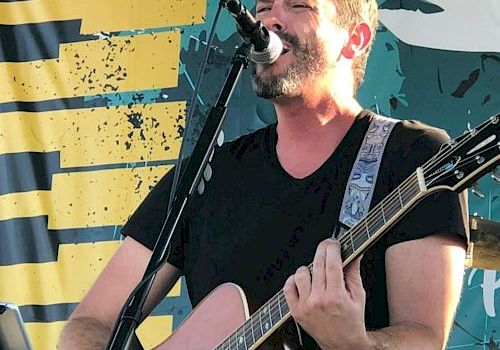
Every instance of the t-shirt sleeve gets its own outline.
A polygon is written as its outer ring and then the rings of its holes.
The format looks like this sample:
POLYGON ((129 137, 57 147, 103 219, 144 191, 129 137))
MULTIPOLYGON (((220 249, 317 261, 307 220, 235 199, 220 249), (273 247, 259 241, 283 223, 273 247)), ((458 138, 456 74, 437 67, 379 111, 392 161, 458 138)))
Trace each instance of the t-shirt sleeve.
MULTIPOLYGON (((167 208, 174 175, 174 168, 172 168, 156 185, 150 192, 143 202, 139 206, 122 229, 121 233, 126 236, 130 236, 151 250, 153 249, 166 217, 167 208)), ((187 223, 181 219, 172 238, 170 245, 170 252, 168 256, 167 261, 178 268, 183 269, 184 262, 183 245, 185 241, 185 234, 187 223)))
MULTIPOLYGON (((387 241, 387 247, 406 241, 422 238, 434 234, 445 234, 454 236, 466 242, 467 216, 466 193, 459 194, 449 191, 438 191, 425 198, 412 209, 388 232, 387 241)), ((400 150, 400 161, 392 163, 391 172, 391 180, 395 187, 420 166, 437 153, 441 145, 450 139, 443 130, 428 127, 413 140, 415 140, 400 150), (397 164, 404 164, 405 169, 394 168, 397 164)))

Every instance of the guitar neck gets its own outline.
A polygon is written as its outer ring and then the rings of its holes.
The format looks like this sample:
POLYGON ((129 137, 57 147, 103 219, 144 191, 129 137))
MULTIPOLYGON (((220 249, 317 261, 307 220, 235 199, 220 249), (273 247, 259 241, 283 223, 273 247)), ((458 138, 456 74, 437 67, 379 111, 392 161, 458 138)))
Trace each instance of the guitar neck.
MULTIPOLYGON (((405 181, 393 191, 352 228, 347 231, 339 239, 341 246, 341 254, 344 267, 370 247, 394 223, 427 193, 423 180, 420 167, 405 181)), ((265 340, 290 317, 290 311, 285 299, 284 292, 280 290, 233 333, 215 348, 215 350, 253 350, 265 340)), ((312 271, 312 263, 308 267, 312 271)))

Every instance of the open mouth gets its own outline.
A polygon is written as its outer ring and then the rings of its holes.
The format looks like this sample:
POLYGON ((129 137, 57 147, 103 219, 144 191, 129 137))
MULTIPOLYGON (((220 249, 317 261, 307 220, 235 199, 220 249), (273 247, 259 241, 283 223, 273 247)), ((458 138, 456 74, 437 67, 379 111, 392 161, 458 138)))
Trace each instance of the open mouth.
POLYGON ((283 55, 290 51, 290 48, 284 46, 282 51, 281 54, 282 55, 283 55))

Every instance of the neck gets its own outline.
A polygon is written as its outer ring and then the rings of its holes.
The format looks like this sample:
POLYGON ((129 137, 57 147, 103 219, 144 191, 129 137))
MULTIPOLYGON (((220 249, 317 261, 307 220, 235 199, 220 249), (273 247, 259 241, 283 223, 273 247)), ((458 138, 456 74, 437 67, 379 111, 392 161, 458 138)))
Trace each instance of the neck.
POLYGON ((283 168, 293 177, 302 178, 310 174, 320 167, 324 162, 334 151, 349 129, 362 108, 353 98, 340 104, 331 95, 326 98, 308 98, 300 97, 286 99, 282 98, 275 101, 278 123, 277 129, 278 141, 276 148, 278 158, 283 168))

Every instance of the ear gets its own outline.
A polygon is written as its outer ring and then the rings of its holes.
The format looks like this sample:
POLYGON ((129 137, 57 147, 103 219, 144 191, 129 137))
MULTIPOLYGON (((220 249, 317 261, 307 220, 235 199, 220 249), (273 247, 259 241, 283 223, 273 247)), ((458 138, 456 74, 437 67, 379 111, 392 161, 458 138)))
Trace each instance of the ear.
POLYGON ((349 37, 346 43, 342 49, 342 55, 348 59, 352 59, 358 56, 365 51, 369 44, 371 40, 372 36, 372 31, 369 26, 365 23, 360 23, 350 31, 349 37))

